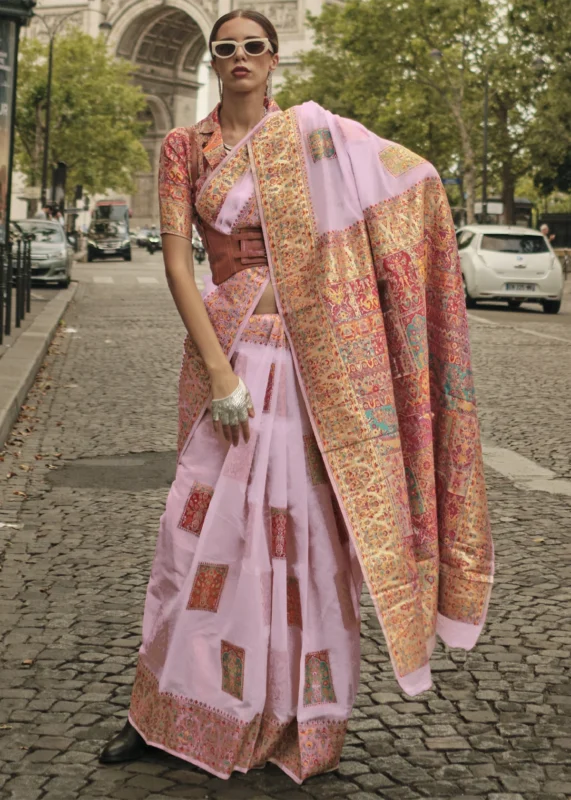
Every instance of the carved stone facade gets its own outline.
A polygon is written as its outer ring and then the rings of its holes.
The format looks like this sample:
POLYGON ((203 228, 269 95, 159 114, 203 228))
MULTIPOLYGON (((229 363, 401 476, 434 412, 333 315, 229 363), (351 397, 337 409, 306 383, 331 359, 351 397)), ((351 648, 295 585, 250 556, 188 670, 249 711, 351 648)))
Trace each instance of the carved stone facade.
POLYGON ((295 0, 279 0, 275 2, 270 1, 266 2, 250 2, 247 0, 234 0, 233 4, 233 8, 250 9, 254 9, 262 13, 269 18, 275 26, 279 33, 296 33, 300 27, 300 4, 295 0))
MULTIPOLYGON (((206 44, 212 25, 218 17, 234 8, 253 8, 265 14, 275 25, 280 36, 280 64, 274 76, 274 87, 278 86, 284 69, 294 67, 298 62, 298 53, 310 45, 304 22, 306 11, 318 14, 323 0, 164 0, 162 5, 153 0, 81 0, 62 5, 61 0, 50 0, 35 9, 52 24, 59 18, 74 13, 67 24, 75 24, 93 35, 97 35, 102 20, 112 26, 107 39, 110 51, 133 62, 135 79, 142 87, 148 99, 148 117, 150 125, 143 142, 150 159, 151 171, 137 176, 137 192, 131 199, 133 226, 158 222, 158 203, 156 185, 158 158, 162 139, 172 127, 190 125, 210 110, 218 100, 217 82, 208 62, 206 44)), ((33 20, 28 34, 41 36, 45 26, 33 20)))

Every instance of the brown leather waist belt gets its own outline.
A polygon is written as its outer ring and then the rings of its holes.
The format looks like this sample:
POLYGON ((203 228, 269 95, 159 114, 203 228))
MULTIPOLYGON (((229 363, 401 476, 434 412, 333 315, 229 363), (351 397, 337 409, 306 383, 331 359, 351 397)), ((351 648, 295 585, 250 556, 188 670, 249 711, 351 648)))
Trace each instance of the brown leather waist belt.
POLYGON ((268 264, 264 240, 261 228, 249 228, 233 234, 222 234, 207 224, 202 223, 206 247, 208 253, 213 283, 219 285, 229 278, 245 269, 258 266, 264 266, 268 264))

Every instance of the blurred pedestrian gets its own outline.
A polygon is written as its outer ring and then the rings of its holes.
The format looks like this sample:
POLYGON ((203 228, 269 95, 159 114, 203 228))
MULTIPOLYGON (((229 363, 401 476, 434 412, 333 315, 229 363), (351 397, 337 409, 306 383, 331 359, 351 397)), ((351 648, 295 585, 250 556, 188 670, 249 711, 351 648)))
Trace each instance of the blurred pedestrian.
POLYGON ((41 208, 39 208, 34 215, 34 219, 45 220, 50 218, 50 208, 48 204, 46 204, 41 208))
POLYGON ((549 226, 545 223, 540 226, 540 231, 542 234, 550 243, 554 241, 555 238, 555 234, 551 234, 550 231, 549 226))

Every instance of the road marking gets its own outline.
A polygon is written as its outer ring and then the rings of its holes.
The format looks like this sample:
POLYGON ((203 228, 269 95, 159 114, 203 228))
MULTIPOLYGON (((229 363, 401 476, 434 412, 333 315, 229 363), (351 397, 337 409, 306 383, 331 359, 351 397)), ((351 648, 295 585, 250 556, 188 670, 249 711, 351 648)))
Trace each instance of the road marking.
POLYGON ((143 277, 139 276, 138 275, 137 280, 140 284, 158 284, 158 279, 154 277, 143 277))
POLYGON ((515 330, 537 336, 538 337, 564 342, 571 344, 571 339, 556 336, 547 334, 537 331, 530 329, 517 327, 515 330))
POLYGON ((522 327, 503 324, 499 322, 489 320, 471 313, 467 313, 468 318, 494 327, 500 327, 520 332, 529 334, 534 336, 551 340, 559 341, 571 344, 571 339, 565 338, 543 333, 532 329, 522 327))
POLYGON ((528 459, 514 451, 499 447, 483 444, 483 450, 484 460, 487 466, 510 480, 518 488, 525 490, 542 491, 552 494, 564 495, 571 498, 571 481, 560 478, 552 471, 528 459))
POLYGON ((483 318, 469 312, 467 312, 467 317, 470 319, 490 325, 496 327, 500 326, 500 323, 483 318))
POLYGON ((96 275, 98 276, 93 276, 93 281, 94 283, 103 284, 112 284, 115 282, 114 281, 113 277, 109 276, 104 276, 96 275))

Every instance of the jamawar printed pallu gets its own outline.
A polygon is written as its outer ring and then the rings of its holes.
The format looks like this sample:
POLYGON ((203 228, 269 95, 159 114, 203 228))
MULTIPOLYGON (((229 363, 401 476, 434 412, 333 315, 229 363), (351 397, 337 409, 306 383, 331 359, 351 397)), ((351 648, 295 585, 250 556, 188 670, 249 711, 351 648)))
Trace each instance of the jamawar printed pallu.
POLYGON ((275 107, 249 135, 225 157, 216 112, 192 129, 176 129, 164 140, 162 166, 163 231, 187 236, 193 215, 202 232, 232 233, 244 225, 262 225, 268 264, 241 271, 206 294, 205 303, 214 328, 237 373, 251 389, 256 410, 249 444, 230 449, 215 438, 207 409, 209 390, 206 370, 192 342, 187 339, 180 381, 179 465, 161 524, 145 609, 143 638, 129 718, 145 740, 224 777, 273 761, 298 782, 337 766, 359 679, 359 597, 364 577, 383 630, 396 677, 404 692, 412 696, 431 687, 429 660, 438 634, 451 647, 473 648, 485 620, 493 576, 493 548, 489 527, 462 286, 453 226, 443 186, 431 165, 409 151, 309 103, 283 113, 275 107), (268 282, 272 281, 280 314, 261 316, 251 314, 268 282), (202 148, 208 167, 189 190, 195 147, 202 148))

